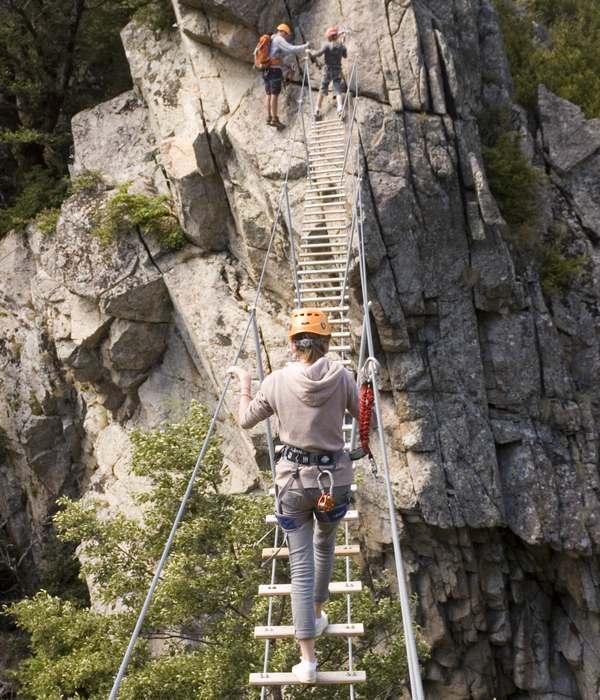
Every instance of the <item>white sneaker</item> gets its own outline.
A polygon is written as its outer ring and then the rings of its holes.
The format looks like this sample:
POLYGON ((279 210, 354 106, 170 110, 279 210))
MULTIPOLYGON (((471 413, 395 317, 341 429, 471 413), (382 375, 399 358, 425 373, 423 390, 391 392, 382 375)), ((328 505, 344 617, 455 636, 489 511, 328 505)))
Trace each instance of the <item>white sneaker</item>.
POLYGON ((315 624, 315 637, 321 636, 329 624, 327 615, 323 611, 318 619, 316 617, 315 624))
POLYGON ((299 682, 308 684, 315 683, 317 678, 317 661, 312 662, 301 660, 300 662, 292 667, 292 673, 295 675, 299 682))

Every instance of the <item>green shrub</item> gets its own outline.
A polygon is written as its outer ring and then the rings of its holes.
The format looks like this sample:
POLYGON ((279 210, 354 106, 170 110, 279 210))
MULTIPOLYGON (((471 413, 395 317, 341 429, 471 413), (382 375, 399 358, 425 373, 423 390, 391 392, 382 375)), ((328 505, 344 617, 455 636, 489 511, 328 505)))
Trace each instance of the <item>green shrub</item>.
POLYGON ((185 243, 185 239, 177 219, 168 206, 168 198, 164 196, 152 196, 130 193, 128 183, 119 187, 116 193, 106 204, 99 213, 97 223, 92 233, 106 244, 114 240, 122 229, 138 226, 143 234, 153 237, 166 248, 173 250, 180 249, 185 243))
POLYGON ((524 226, 535 226, 538 222, 538 201, 541 184, 541 177, 537 170, 530 164, 520 147, 520 137, 518 133, 510 129, 509 114, 506 110, 490 109, 481 114, 478 121, 482 144, 482 153, 490 188, 497 201, 502 214, 513 231, 524 226))
POLYGON ((64 198, 68 195, 69 187, 68 181, 64 178, 57 179, 55 175, 50 170, 38 166, 30 170, 23 176, 22 188, 11 206, 0 210, 0 237, 12 229, 21 230, 43 210, 59 208, 64 198))
POLYGON ((176 20, 171 3, 164 0, 150 0, 150 2, 143 2, 139 8, 135 13, 134 17, 142 23, 147 25, 152 29, 156 31, 167 31, 171 29, 176 20))
POLYGON ((577 279, 584 270, 587 260, 585 255, 570 256, 567 247, 567 228, 551 227, 548 240, 542 246, 540 252, 541 263, 540 276, 544 292, 549 295, 553 295, 565 290, 577 279))
POLYGON ((71 189, 73 193, 78 193, 88 191, 96 191, 104 182, 103 177, 101 172, 96 170, 85 170, 72 179, 71 184, 71 189))
POLYGON ((35 223, 41 234, 46 237, 50 236, 55 233, 60 213, 60 208, 54 208, 52 209, 45 209, 38 213, 35 219, 35 223))
POLYGON ((541 83, 556 94, 581 106, 588 118, 600 116, 600 4, 595 0, 522 0, 518 11, 513 0, 494 0, 500 15, 504 38, 517 100, 529 109, 535 105, 537 86, 541 83), (550 41, 548 46, 541 45, 534 35, 534 20, 548 28, 550 41))

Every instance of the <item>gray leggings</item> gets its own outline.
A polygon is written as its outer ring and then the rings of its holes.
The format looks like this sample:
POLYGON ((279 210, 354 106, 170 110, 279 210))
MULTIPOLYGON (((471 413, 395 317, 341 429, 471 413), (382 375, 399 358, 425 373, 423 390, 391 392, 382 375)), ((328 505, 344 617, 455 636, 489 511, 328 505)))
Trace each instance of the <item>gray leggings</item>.
MULTIPOLYGON (((321 522, 313 517, 316 501, 320 493, 319 489, 290 489, 285 492, 281 500, 281 507, 284 515, 292 517, 302 524, 296 529, 287 531, 290 556, 292 613, 297 639, 311 639, 315 637, 315 626, 314 605, 325 602, 329 596, 328 589, 333 567, 336 533, 339 522, 321 522)), ((334 487, 333 494, 336 504, 347 503, 350 492, 350 486, 334 487)))

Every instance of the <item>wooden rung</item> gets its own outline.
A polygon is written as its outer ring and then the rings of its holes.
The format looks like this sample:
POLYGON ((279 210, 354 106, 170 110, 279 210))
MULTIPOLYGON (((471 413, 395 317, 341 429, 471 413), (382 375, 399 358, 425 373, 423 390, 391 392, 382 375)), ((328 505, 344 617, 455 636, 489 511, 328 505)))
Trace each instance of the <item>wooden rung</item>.
POLYGON ((334 240, 349 240, 348 235, 344 233, 332 234, 324 233, 326 234, 312 235, 310 234, 301 236, 301 243, 308 242, 334 240))
POLYGON ((332 202, 334 203, 316 204, 310 204, 305 206, 303 212, 304 216, 314 216, 321 215, 319 216, 340 215, 347 216, 347 211, 345 205, 341 207, 339 203, 332 202), (330 207, 324 211, 323 207, 330 207))
MULTIPOLYGON (((334 187, 329 190, 335 190, 335 192, 331 192, 328 194, 312 194, 306 197, 304 201, 311 202, 316 200, 333 199, 339 199, 343 197, 345 201, 346 195, 344 191, 341 191, 334 187)), ((338 206, 341 204, 338 202, 330 202, 330 204, 334 204, 338 206)))
POLYGON ((303 224, 310 224, 344 222, 348 221, 347 220, 346 212, 344 208, 343 210, 338 212, 334 211, 333 212, 327 211, 319 213, 317 212, 304 211, 303 224), (313 217, 312 219, 307 217, 313 217))
POLYGON ((322 133, 325 131, 333 131, 345 132, 345 124, 341 120, 337 119, 335 120, 322 120, 315 122, 311 129, 312 133, 322 133))
MULTIPOLYGON (((310 231, 317 230, 326 231, 330 229, 339 231, 347 228, 349 224, 347 223, 345 219, 340 218, 340 219, 325 221, 322 219, 318 221, 310 221, 302 220, 302 228, 310 231)), ((332 234, 335 235, 347 235, 345 234, 332 234)))
MULTIPOLYGON (((295 629, 293 625, 285 626, 255 626, 254 631, 254 637, 257 639, 278 639, 294 637, 295 633, 295 629)), ((351 637, 364 635, 364 627, 363 623, 329 624, 322 633, 327 636, 334 636, 351 637)))
MULTIPOLYGON (((366 682, 366 671, 330 671, 328 672, 317 672, 317 679, 315 685, 323 685, 352 684, 366 682)), ((306 685, 299 682, 293 673, 251 673, 249 677, 249 686, 273 686, 296 685, 306 685)))
MULTIPOLYGON (((337 581, 329 583, 329 593, 334 594, 346 594, 357 593, 362 590, 362 581, 337 581)), ((258 586, 258 595, 263 596, 282 596, 291 594, 291 584, 263 584, 258 586)))
POLYGON ((333 144, 329 144, 323 141, 317 141, 309 150, 309 158, 319 157, 324 154, 332 154, 333 156, 343 158, 346 152, 345 143, 337 142, 333 144))
MULTIPOLYGON (((320 156, 319 158, 311 159, 309 161, 309 167, 314 168, 314 167, 325 166, 333 167, 334 166, 341 166, 344 164, 344 160, 336 157, 324 157, 320 156)), ((342 170, 339 167, 338 170, 342 170)))
POLYGON ((320 165, 309 165, 311 171, 313 175, 325 174, 332 173, 337 173, 341 175, 344 171, 339 167, 334 167, 329 163, 324 163, 320 165))
POLYGON ((335 132, 328 132, 309 138, 309 156, 313 153, 315 149, 322 148, 337 148, 339 152, 345 152, 347 143, 347 139, 335 132))
MULTIPOLYGON (((346 512, 346 514, 342 520, 345 522, 356 522, 359 518, 357 510, 351 509, 346 512)), ((265 522, 268 524, 276 524, 277 522, 276 516, 274 514, 270 514, 265 517, 265 522)))
POLYGON ((341 285, 325 287, 309 287, 301 284, 300 286, 301 290, 305 293, 332 292, 334 291, 339 292, 346 288, 341 285))
MULTIPOLYGON (((340 300, 340 295, 325 295, 320 297, 314 296, 302 296, 302 304, 314 304, 327 301, 332 302, 336 302, 340 300)), ((344 297, 344 301, 347 301, 347 293, 344 297)))
POLYGON ((343 157, 343 151, 322 151, 324 152, 311 153, 308 160, 309 165, 320 164, 329 164, 342 165, 349 161, 343 157))
MULTIPOLYGON (((336 545, 334 555, 339 557, 350 556, 360 556, 360 545, 356 544, 352 544, 348 545, 336 545)), ((262 548, 262 559, 268 559, 272 557, 276 559, 284 559, 289 557, 289 548, 262 548)))
MULTIPOLYGON (((345 257, 337 259, 331 259, 311 261, 303 261, 299 267, 299 274, 304 274, 304 270, 302 268, 311 266, 321 266, 326 265, 328 266, 338 264, 341 266, 337 269, 341 273, 343 273, 345 269, 346 259, 345 257)), ((308 273, 308 269, 306 272, 308 273)))
POLYGON ((309 137, 309 145, 311 145, 309 153, 311 155, 315 153, 326 152, 334 152, 340 154, 345 153, 345 149, 346 139, 341 139, 335 138, 333 143, 329 143, 326 139, 321 139, 316 136, 316 140, 309 137))
POLYGON ((346 162, 341 154, 331 153, 326 153, 320 154, 309 156, 309 160, 308 162, 311 167, 315 165, 337 165, 341 166, 346 162))
POLYGON ((328 139, 320 137, 312 138, 309 137, 308 144, 309 153, 318 152, 319 149, 337 149, 340 151, 345 151, 346 139, 336 137, 328 139))
MULTIPOLYGON (((303 292, 311 293, 341 291, 346 288, 342 285, 315 287, 306 286, 307 282, 305 282, 300 284, 300 287, 303 292)), ((309 283, 313 284, 320 281, 314 280, 309 283)), ((325 279, 320 282, 320 283, 329 281, 325 279)))
MULTIPOLYGON (((329 243, 302 244, 300 251, 322 250, 321 251, 325 250, 326 251, 330 250, 335 253, 340 253, 348 247, 345 243, 338 243, 332 242, 329 243)), ((299 254, 303 255, 304 251, 299 254)))
POLYGON ((329 135, 333 137, 339 138, 345 141, 347 140, 343 124, 338 125, 327 125, 313 129, 312 134, 313 138, 318 138, 329 135))
POLYGON ((314 262, 324 263, 322 262, 345 264, 346 260, 345 255, 344 257, 334 258, 326 252, 317 252, 313 253, 300 253, 299 256, 303 259, 299 260, 299 264, 304 265, 311 264, 310 258, 319 258, 319 260, 314 262), (327 261, 323 260, 323 256, 327 256, 327 261))
MULTIPOLYGON (((338 246, 347 247, 348 236, 344 235, 336 235, 332 234, 328 236, 311 237, 313 236, 303 235, 301 241, 301 247, 304 248, 324 247, 331 246, 331 247, 338 246), (326 242, 322 243, 312 243, 313 240, 317 240, 317 238, 326 242)), ((315 230, 324 230, 322 229, 312 229, 315 230)), ((307 233, 305 230, 303 234, 307 233)))

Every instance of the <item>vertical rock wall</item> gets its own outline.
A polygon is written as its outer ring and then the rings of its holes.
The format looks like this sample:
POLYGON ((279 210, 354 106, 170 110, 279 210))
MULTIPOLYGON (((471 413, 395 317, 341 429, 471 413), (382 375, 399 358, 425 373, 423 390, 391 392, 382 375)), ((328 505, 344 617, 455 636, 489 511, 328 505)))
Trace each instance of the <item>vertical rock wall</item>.
MULTIPOLYGON (((3 316, 1 424, 10 432, 11 452, 0 468, 0 510, 13 541, 24 549, 49 513, 56 493, 93 488, 106 494, 113 507, 125 508, 133 484, 124 464, 129 426, 152 426, 179 415, 192 397, 213 405, 251 305, 274 214, 290 134, 263 125, 261 77, 250 66, 256 36, 282 20, 291 21, 300 37, 319 45, 326 25, 350 27, 349 54, 357 60, 362 95, 359 146, 366 173, 368 262, 383 380, 387 434, 410 582, 419 599, 417 616, 433 649, 424 674, 428 699, 596 698, 600 687, 600 633, 598 421, 598 255, 600 196, 597 179, 600 142, 597 120, 586 122, 578 109, 540 88, 538 113, 530 120, 510 101, 511 86, 497 18, 488 0, 293 1, 261 5, 237 0, 191 0, 180 7, 185 42, 176 34, 158 36, 132 23, 122 32, 135 90, 74 118, 75 172, 101 170, 107 185, 75 195, 64 206, 56 235, 46 240, 31 229, 26 240, 11 236, 1 242, 3 316), (547 180, 541 204, 543 227, 562 227, 573 251, 586 256, 586 273, 568 292, 547 297, 532 269, 518 272, 503 236, 507 231, 485 177, 477 119, 486 109, 507 109, 522 135, 522 147, 547 180), (128 180, 138 192, 171 193, 189 244, 174 255, 132 230, 104 249, 89 235, 93 214, 116 184, 128 180)), ((284 323, 292 299, 286 230, 277 237, 259 317, 268 366, 277 366, 286 357, 284 323)), ((360 494, 366 552, 372 565, 392 565, 381 481, 367 474, 360 494)), ((265 447, 260 433, 242 437, 228 417, 220 423, 235 490, 258 485, 265 447)), ((295 144, 291 172, 292 222, 298 221, 305 177, 301 144, 295 144)), ((282 119, 292 121, 299 89, 291 84, 282 98, 282 119)), ((352 306, 358 318, 359 289, 355 286, 352 306)))

